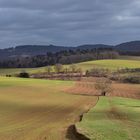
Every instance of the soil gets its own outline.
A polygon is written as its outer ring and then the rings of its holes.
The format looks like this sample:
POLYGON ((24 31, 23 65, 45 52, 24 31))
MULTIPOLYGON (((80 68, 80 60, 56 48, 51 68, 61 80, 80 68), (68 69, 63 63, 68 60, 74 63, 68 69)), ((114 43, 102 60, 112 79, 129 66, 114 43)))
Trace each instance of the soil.
MULTIPOLYGON (((112 90, 113 89, 111 93, 107 93, 106 97, 107 96, 123 97, 127 98, 140 99, 140 85, 131 84, 117 83, 113 82, 112 86, 112 90)), ((66 90, 65 92, 73 94, 87 95, 92 96, 99 96, 101 95, 99 91, 97 91, 94 87, 94 82, 88 81, 82 80, 84 81, 77 81, 74 86, 66 90)))

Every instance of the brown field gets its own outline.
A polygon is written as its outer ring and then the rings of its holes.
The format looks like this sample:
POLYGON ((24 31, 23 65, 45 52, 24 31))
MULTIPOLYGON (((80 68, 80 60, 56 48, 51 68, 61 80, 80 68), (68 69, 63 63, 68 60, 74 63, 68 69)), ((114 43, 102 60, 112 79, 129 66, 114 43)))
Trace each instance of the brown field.
POLYGON ((30 79, 10 78, 0 77, 0 140, 78 140, 74 136, 67 134, 71 132, 66 130, 72 125, 79 121, 79 116, 96 104, 98 98, 96 97, 82 96, 69 94, 62 91, 73 86, 73 82, 65 81, 58 81, 54 80, 52 81, 46 80, 30 79))
MULTIPOLYGON (((107 96, 111 96, 122 97, 129 98, 140 99, 140 85, 138 84, 131 84, 119 83, 113 82, 112 87, 113 91, 112 92, 107 94, 107 96)), ((89 95, 94 96, 98 96, 100 95, 99 91, 97 91, 94 87, 94 85, 96 78, 92 79, 88 79, 76 82, 74 86, 68 89, 67 92, 75 94, 89 95)))

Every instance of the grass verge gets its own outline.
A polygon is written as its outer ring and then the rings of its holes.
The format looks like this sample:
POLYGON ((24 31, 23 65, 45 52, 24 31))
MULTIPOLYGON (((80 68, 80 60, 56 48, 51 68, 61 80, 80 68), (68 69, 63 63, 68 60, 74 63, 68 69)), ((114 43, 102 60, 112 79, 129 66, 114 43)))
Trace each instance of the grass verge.
POLYGON ((101 97, 97 105, 86 114, 81 122, 76 124, 79 132, 85 135, 92 140, 139 140, 140 138, 140 119, 139 121, 140 115, 140 100, 128 99, 113 97, 101 97))

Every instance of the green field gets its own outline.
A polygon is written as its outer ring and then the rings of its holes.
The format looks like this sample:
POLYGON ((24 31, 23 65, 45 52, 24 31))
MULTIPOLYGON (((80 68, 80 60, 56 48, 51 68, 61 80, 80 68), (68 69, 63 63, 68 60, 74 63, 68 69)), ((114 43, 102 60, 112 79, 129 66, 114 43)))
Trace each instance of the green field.
POLYGON ((95 67, 100 68, 107 68, 113 70, 120 68, 140 68, 140 61, 132 60, 98 60, 96 61, 91 61, 80 63, 77 65, 80 67, 84 70, 90 69, 93 68, 97 68, 95 67))
MULTIPOLYGON (((136 60, 122 60, 118 59, 116 60, 102 60, 90 61, 79 63, 76 64, 77 67, 82 69, 83 71, 92 69, 93 68, 107 68, 113 70, 120 68, 140 68, 140 61, 136 60)), ((42 68, 28 68, 20 69, 22 68, 18 69, 19 68, 11 69, 0 69, 0 75, 13 74, 21 72, 23 70, 25 70, 30 73, 36 73, 45 72, 45 67, 40 67, 42 68)), ((68 67, 71 65, 64 65, 64 67, 68 67)))
POLYGON ((12 78, 8 78, 0 77, 0 140, 66 140, 67 128, 76 121, 79 115, 90 107, 97 102, 97 97, 88 97, 77 95, 72 95, 64 92, 66 88, 70 87, 75 83, 64 81, 54 81, 42 80, 28 79, 12 78))
POLYGON ((99 101, 96 106, 92 109, 86 114, 85 114, 83 119, 82 122, 78 123, 77 126, 78 130, 82 133, 88 137, 92 140, 139 140, 140 138, 140 101, 138 100, 124 98, 110 97, 101 97, 99 101))

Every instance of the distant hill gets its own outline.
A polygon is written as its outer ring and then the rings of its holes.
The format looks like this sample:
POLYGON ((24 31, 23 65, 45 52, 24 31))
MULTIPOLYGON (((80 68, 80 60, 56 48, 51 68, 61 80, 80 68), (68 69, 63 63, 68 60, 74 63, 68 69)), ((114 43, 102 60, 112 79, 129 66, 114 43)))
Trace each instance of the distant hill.
POLYGON ((92 44, 94 45, 91 44, 78 46, 77 48, 82 49, 87 49, 102 48, 112 48, 119 51, 128 51, 126 52, 132 51, 133 52, 140 51, 140 41, 130 41, 132 42, 128 42, 122 43, 118 45, 113 45, 115 46, 111 45, 99 44, 92 44))
POLYGON ((140 52, 140 41, 131 41, 133 42, 128 42, 124 43, 114 46, 102 44, 93 44, 83 45, 75 47, 58 46, 52 45, 27 45, 17 46, 12 48, 0 49, 0 60, 13 58, 18 57, 34 56, 39 55, 43 55, 47 53, 47 52, 51 52, 53 53, 58 52, 64 50, 73 50, 77 49, 84 50, 89 49, 87 50, 98 48, 111 48, 115 49, 119 51, 134 52, 140 52))
POLYGON ((45 54, 48 52, 56 52, 69 49, 69 48, 62 46, 47 45, 25 45, 23 46, 19 46, 15 47, 14 51, 16 52, 14 53, 19 53, 20 54, 25 53, 30 55, 45 54))
POLYGON ((132 42, 128 42, 117 45, 114 47, 118 50, 127 51, 140 51, 140 41, 130 41, 132 42))
POLYGON ((48 52, 52 52, 53 53, 58 52, 64 50, 69 50, 70 48, 73 49, 72 47, 55 46, 53 45, 20 45, 22 46, 17 46, 14 48, 0 49, 0 59, 6 59, 18 57, 34 56, 39 55, 44 55, 48 52))
POLYGON ((101 48, 110 48, 114 47, 110 45, 98 44, 92 45, 90 44, 86 44, 88 45, 83 45, 76 47, 79 49, 88 49, 101 48))

